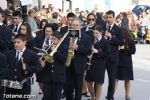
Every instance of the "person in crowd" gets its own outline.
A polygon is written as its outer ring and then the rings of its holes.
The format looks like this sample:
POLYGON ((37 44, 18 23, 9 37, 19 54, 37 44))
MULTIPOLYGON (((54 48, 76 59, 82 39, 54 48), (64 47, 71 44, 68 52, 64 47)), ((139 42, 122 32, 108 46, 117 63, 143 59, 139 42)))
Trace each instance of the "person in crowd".
MULTIPOLYGON (((74 13, 71 12, 67 14, 67 21, 66 25, 60 28, 60 33, 64 35, 67 31, 68 33, 68 29, 71 29, 71 24, 72 22, 76 17, 74 13)), ((67 45, 69 45, 69 38, 66 38, 63 43, 67 45)), ((65 91, 63 92, 61 97, 64 98, 65 96, 65 91)))
POLYGON ((107 74, 108 72, 108 77, 109 81, 107 94, 106 99, 110 100, 114 100, 114 96, 115 84, 115 80, 116 76, 117 68, 119 57, 118 49, 119 49, 118 47, 123 44, 123 37, 121 28, 114 23, 115 17, 115 12, 111 10, 110 10, 106 12, 106 27, 105 31, 106 29, 104 36, 110 43, 110 48, 111 50, 108 56, 106 64, 107 74))
POLYGON ((130 89, 130 84, 132 83, 129 81, 134 79, 133 72, 132 54, 135 54, 136 50, 135 44, 134 41, 131 36, 129 32, 128 28, 124 27, 123 26, 122 31, 124 39, 124 43, 123 45, 119 47, 119 63, 117 69, 116 84, 116 88, 117 90, 119 80, 124 80, 125 86, 125 100, 131 100, 129 95, 130 89))
POLYGON ((98 12, 96 13, 97 19, 96 20, 96 24, 100 25, 102 28, 103 30, 105 26, 105 23, 106 25, 105 19, 102 12, 98 12))
MULTIPOLYGON (((94 27, 94 26, 96 23, 96 18, 97 18, 95 14, 91 13, 90 12, 87 16, 87 26, 84 28, 82 29, 85 30, 85 33, 90 36, 93 37, 93 35, 91 31, 94 27)), ((92 39, 92 41, 93 41, 93 40, 92 39)))
MULTIPOLYGON (((91 53, 91 48, 92 44, 91 41, 88 40, 90 39, 87 35, 80 31, 79 34, 80 35, 76 38, 74 38, 74 40, 70 38, 68 40, 70 41, 69 48, 71 50, 75 53, 74 54, 70 62, 70 64, 66 70, 66 77, 65 92, 66 100, 81 100, 82 94, 82 90, 83 78, 86 66, 87 56, 87 55, 91 53), (75 96, 73 96, 73 95, 75 89, 75 96)), ((81 30, 81 23, 79 19, 74 19, 71 24, 71 28, 74 29, 81 30)))
POLYGON ((5 14, 3 10, 0 10, 0 46, 1 50, 0 51, 2 52, 6 52, 9 48, 10 50, 11 44, 11 38, 12 32, 10 28, 6 26, 5 26, 3 22, 5 18, 5 14))
POLYGON ((8 26, 12 24, 12 17, 11 19, 12 15, 12 10, 8 9, 6 9, 5 12, 5 20, 3 21, 6 26, 8 26))
MULTIPOLYGON (((14 95, 12 94, 19 95, 23 95, 23 97, 24 97, 25 94, 30 94, 31 92, 31 85, 30 76, 31 78, 33 74, 41 70, 41 66, 38 60, 37 54, 33 52, 26 48, 26 45, 27 39, 26 35, 22 34, 17 34, 19 35, 16 35, 13 41, 14 43, 14 49, 6 53, 8 66, 8 75, 6 79, 7 80, 3 80, 4 84, 4 85, 6 88, 6 94, 9 94, 14 95), (11 85, 12 83, 13 85, 13 86, 11 85)), ((16 97, 12 99, 17 100, 27 100, 27 98, 23 98, 22 97, 20 98, 16 96, 16 97)), ((4 98, 10 100, 10 98, 6 98, 4 95, 4 98)))
POLYGON ((71 12, 67 14, 67 25, 61 28, 60 31, 61 34, 65 34, 68 30, 69 29, 71 28, 71 24, 72 22, 76 17, 74 13, 71 12))
POLYGON ((125 12, 123 12, 120 14, 121 18, 121 27, 125 27, 129 29, 129 21, 127 15, 127 13, 125 12))
POLYGON ((26 47, 31 50, 35 50, 32 48, 35 46, 34 35, 31 30, 31 28, 29 24, 25 22, 23 23, 22 24, 20 27, 18 34, 23 34, 27 36, 27 40, 26 47))
MULTIPOLYGON (((87 25, 85 28, 84 26, 82 30, 86 33, 84 34, 87 34, 90 38, 92 42, 94 40, 93 31, 92 30, 94 29, 96 21, 96 15, 92 13, 89 13, 87 16, 87 25)), ((88 97, 89 97, 88 92, 87 86, 87 82, 85 80, 85 74, 84 76, 82 88, 82 95, 88 97)))
MULTIPOLYGON (((8 75, 8 71, 7 66, 8 66, 7 62, 7 58, 6 55, 5 55, 1 52, 0 53, 0 62, 1 60, 0 65, 0 82, 5 79, 6 79, 8 75)), ((5 94, 5 88, 2 86, 0 86, 0 100, 3 100, 3 94, 5 94)), ((1 50, 1 46, 0 49, 1 50)), ((2 84, 1 82, 0 84, 2 84)), ((2 49, 3 49, 3 48, 2 47, 2 49)))
POLYGON ((13 33, 12 36, 13 36, 17 35, 20 27, 23 22, 22 15, 23 14, 19 11, 17 10, 13 12, 12 15, 12 22, 14 23, 8 26, 9 27, 11 28, 13 33))
POLYGON ((40 30, 36 32, 36 36, 39 36, 44 35, 43 32, 44 28, 48 23, 49 22, 45 19, 42 19, 40 22, 40 27, 39 28, 40 30))
POLYGON ((28 18, 27 22, 28 22, 31 28, 32 32, 37 32, 38 30, 37 24, 34 18, 35 16, 35 10, 33 9, 29 9, 28 14, 28 18))
POLYGON ((105 71, 106 67, 106 60, 108 53, 109 55, 110 49, 109 44, 107 40, 103 37, 102 36, 102 27, 98 25, 97 24, 93 30, 94 39, 92 48, 92 52, 90 56, 89 55, 88 67, 86 72, 86 76, 85 78, 87 82, 89 91, 90 91, 91 99, 89 100, 100 100, 100 98, 102 91, 102 86, 104 82, 105 71), (94 88, 94 82, 96 82, 95 87, 95 91, 94 88))
MULTIPOLYGON (((48 24, 44 27, 43 32, 42 34, 44 35, 37 36, 35 39, 35 47, 39 48, 40 49, 47 50, 52 44, 52 35, 55 30, 54 29, 52 24, 48 24)), ((43 90, 43 82, 47 81, 46 80, 45 77, 47 77, 47 74, 46 74, 48 70, 48 67, 44 67, 46 66, 44 65, 41 71, 37 73, 36 74, 36 79, 37 77, 36 81, 39 83, 40 89, 39 90, 39 94, 41 94, 43 90)), ((40 51, 37 51, 38 55, 41 56, 42 56, 40 51)))
MULTIPOLYGON (((47 69, 47 73, 44 73, 48 76, 45 78, 45 82, 42 84, 44 84, 43 89, 43 100, 60 100, 61 96, 61 92, 63 88, 66 76, 65 75, 65 65, 67 57, 68 51, 68 50, 67 46, 61 43, 58 48, 57 50, 52 57, 52 59, 55 61, 50 60, 52 61, 45 62, 45 67, 49 68, 47 69)), ((50 54, 62 40, 61 41, 62 37, 62 33, 61 35, 58 31, 55 31, 52 36, 52 39, 53 45, 49 50, 50 54)))

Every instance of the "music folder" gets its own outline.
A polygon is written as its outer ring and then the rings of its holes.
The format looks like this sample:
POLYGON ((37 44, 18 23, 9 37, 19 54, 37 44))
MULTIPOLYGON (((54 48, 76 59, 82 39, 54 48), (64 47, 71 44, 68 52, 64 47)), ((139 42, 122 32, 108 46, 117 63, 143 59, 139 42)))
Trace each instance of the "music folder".
POLYGON ((80 30, 78 29, 68 29, 69 33, 68 32, 68 37, 77 37, 75 38, 79 37, 80 33, 80 30))

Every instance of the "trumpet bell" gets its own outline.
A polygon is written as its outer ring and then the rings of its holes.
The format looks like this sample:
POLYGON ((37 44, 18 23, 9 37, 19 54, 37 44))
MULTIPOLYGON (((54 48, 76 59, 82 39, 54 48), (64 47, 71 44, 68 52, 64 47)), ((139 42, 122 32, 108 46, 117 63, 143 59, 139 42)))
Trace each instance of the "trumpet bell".
POLYGON ((48 55, 43 55, 44 62, 45 61, 52 63, 54 62, 54 58, 51 56, 47 54, 48 55))

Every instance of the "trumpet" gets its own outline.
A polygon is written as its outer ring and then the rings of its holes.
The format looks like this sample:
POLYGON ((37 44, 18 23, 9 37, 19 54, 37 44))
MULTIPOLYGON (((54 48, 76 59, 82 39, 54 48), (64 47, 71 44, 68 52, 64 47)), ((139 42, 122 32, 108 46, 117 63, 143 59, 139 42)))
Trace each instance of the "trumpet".
MULTIPOLYGON (((70 66, 72 58, 74 57, 74 50, 73 49, 69 49, 68 52, 67 61, 66 59, 66 64, 65 64, 68 68, 70 66)), ((70 45, 76 44, 78 39, 79 38, 73 37, 71 37, 70 40, 70 45)))

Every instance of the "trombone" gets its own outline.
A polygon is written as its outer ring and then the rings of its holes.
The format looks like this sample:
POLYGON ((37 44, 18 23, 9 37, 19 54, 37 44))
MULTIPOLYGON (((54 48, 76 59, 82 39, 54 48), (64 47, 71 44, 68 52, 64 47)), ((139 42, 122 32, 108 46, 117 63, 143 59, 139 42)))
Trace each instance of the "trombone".
MULTIPOLYGON (((66 32, 63 37, 62 37, 60 41, 55 47, 48 55, 48 53, 44 53, 44 54, 41 59, 42 60, 45 62, 46 61, 51 63, 55 62, 54 61, 53 55, 56 53, 58 48, 67 36, 69 32, 66 32)), ((52 48, 53 44, 53 42, 50 47, 48 48, 52 48)))

